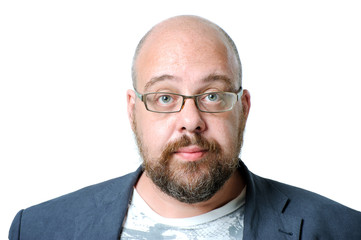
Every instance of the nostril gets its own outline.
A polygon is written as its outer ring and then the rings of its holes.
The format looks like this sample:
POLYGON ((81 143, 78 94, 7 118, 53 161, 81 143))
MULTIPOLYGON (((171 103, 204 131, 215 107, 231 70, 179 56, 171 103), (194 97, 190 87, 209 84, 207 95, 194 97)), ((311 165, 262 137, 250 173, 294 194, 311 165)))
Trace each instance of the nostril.
MULTIPOLYGON (((199 126, 198 125, 195 129, 195 131, 200 131, 203 129, 199 126)), ((183 130, 187 130, 188 128, 184 126, 180 129, 183 130)))

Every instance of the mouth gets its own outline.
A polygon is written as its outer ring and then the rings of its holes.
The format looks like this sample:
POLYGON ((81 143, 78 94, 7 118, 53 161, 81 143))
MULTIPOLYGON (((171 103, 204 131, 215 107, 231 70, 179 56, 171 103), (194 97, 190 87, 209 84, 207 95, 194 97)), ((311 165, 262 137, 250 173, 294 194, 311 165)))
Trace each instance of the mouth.
POLYGON ((197 146, 190 146, 186 147, 183 147, 174 152, 174 155, 183 160, 188 161, 196 161, 201 159, 208 151, 197 146))

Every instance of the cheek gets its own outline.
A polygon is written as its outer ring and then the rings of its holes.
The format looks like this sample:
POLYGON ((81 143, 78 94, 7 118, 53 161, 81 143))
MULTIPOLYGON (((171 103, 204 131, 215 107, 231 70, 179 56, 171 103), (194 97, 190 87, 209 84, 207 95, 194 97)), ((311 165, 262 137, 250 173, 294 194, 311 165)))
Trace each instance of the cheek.
POLYGON ((213 125, 214 127, 212 133, 214 139, 218 141, 221 146, 223 146, 224 151, 226 151, 230 150, 229 146, 233 146, 234 145, 238 142, 240 123, 238 114, 231 114, 227 116, 226 117, 217 119, 217 120, 213 125))
POLYGON ((137 124, 137 132, 143 143, 143 147, 145 147, 148 155, 154 157, 158 157, 161 153, 164 147, 167 143, 171 137, 173 129, 171 125, 167 119, 162 119, 162 115, 154 115, 158 113, 153 113, 146 111, 148 112, 143 112, 138 114, 136 118, 137 124))

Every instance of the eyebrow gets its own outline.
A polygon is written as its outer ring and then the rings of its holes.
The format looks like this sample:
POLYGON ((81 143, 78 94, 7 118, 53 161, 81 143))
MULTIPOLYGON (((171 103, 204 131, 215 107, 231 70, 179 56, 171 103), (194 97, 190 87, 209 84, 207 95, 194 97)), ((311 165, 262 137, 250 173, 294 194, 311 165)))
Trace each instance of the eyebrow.
POLYGON ((211 74, 206 77, 202 79, 202 81, 208 83, 214 81, 220 81, 224 82, 227 86, 232 86, 233 84, 233 83, 232 79, 225 75, 221 74, 211 74))
POLYGON ((150 81, 147 82, 144 88, 144 90, 146 93, 148 89, 155 84, 161 81, 168 80, 172 80, 176 79, 175 77, 171 75, 166 74, 164 75, 163 75, 156 77, 151 78, 150 81))
MULTIPOLYGON (((233 84, 232 80, 228 76, 221 74, 210 74, 202 79, 201 81, 207 83, 214 81, 221 81, 225 83, 228 87, 231 87, 233 84)), ((150 81, 147 82, 144 88, 144 90, 146 93, 148 89, 157 83, 162 81, 169 80, 175 80, 177 79, 175 76, 167 74, 165 74, 163 75, 151 78, 150 81)))

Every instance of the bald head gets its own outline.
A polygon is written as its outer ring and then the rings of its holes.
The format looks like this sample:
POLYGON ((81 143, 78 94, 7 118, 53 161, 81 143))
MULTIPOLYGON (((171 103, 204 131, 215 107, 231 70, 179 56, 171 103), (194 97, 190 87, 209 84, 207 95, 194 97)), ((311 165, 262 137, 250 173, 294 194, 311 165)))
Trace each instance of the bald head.
MULTIPOLYGON (((201 54, 207 51, 212 47, 214 51, 227 51, 229 60, 235 63, 237 70, 237 80, 241 87, 242 72, 240 58, 236 47, 233 41, 225 31, 217 25, 203 18, 195 16, 178 16, 166 20, 156 25, 142 38, 137 47, 133 58, 132 73, 133 86, 137 90, 137 82, 139 77, 139 62, 144 61, 148 53, 155 54, 169 54, 166 52, 162 52, 163 46, 170 42, 178 42, 179 44, 172 46, 175 48, 187 46, 189 48, 193 48, 195 54, 201 54)), ((168 49, 165 46, 164 49, 168 49)))

